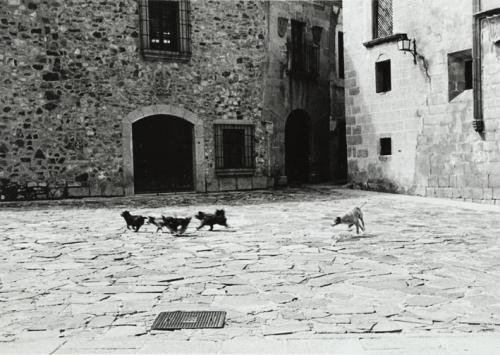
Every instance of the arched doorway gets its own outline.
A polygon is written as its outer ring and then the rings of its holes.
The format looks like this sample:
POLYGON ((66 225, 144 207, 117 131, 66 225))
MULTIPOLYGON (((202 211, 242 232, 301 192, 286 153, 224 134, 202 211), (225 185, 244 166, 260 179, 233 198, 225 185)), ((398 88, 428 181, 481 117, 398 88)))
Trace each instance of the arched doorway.
POLYGON ((152 193, 194 190, 193 145, 193 124, 179 117, 169 115, 157 114, 140 119, 132 124, 133 167, 134 175, 134 187, 135 193, 152 193))
POLYGON ((310 120, 305 111, 299 110, 294 110, 289 116, 286 122, 285 131, 285 167, 287 178, 289 183, 302 183, 308 181, 310 166, 309 162, 310 152, 310 120))

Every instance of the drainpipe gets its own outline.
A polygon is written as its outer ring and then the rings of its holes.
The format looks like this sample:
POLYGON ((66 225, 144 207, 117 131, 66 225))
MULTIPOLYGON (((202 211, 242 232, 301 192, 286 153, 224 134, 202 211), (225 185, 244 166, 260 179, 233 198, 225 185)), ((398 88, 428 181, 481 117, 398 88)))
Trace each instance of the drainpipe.
POLYGON ((481 58, 481 19, 478 15, 481 11, 481 0, 473 0, 473 73, 473 89, 474 118, 473 123, 474 130, 480 134, 484 132, 484 126, 482 104, 482 84, 481 65, 482 67, 481 58))
POLYGON ((500 7, 484 10, 481 9, 481 0, 474 0, 473 3, 474 18, 473 33, 473 58, 474 62, 473 69, 473 82, 474 88, 473 92, 474 102, 474 117, 473 126, 476 131, 481 134, 484 132, 483 101, 483 94, 482 75, 481 70, 482 66, 481 43, 481 24, 484 19, 493 16, 500 16, 500 7))

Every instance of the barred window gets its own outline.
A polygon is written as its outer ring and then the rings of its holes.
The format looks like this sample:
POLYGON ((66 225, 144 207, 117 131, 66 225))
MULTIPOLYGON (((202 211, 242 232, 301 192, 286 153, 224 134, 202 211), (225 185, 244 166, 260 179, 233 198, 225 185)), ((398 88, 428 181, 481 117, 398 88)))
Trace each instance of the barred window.
POLYGON ((254 126, 249 124, 215 124, 215 155, 216 169, 252 169, 255 167, 254 150, 254 126))
POLYGON ((393 34, 393 11, 392 0, 372 0, 373 11, 372 15, 373 27, 373 39, 389 36, 393 34))
POLYGON ((313 40, 311 43, 305 40, 305 30, 306 24, 300 21, 292 20, 291 43, 288 44, 289 48, 289 73, 296 76, 303 76, 315 78, 319 72, 319 46, 321 35, 321 28, 316 26, 313 29, 313 40))
POLYGON ((176 0, 172 1, 162 0, 139 0, 140 30, 140 44, 141 54, 146 58, 167 58, 183 60, 190 59, 191 50, 190 2, 187 0, 176 0))

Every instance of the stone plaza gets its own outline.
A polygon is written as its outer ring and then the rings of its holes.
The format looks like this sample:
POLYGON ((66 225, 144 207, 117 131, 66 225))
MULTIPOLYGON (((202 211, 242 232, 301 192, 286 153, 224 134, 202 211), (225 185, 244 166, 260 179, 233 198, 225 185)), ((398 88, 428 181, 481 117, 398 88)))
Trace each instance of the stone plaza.
POLYGON ((109 199, 87 199, 3 204, 1 213, 0 353, 309 353, 366 354, 500 354, 500 253, 498 206, 335 188, 325 185, 311 185, 301 188, 232 193, 147 195, 109 199), (200 210, 210 211, 225 208, 230 228, 215 226, 213 231, 195 229, 199 221, 193 219, 185 235, 175 237, 168 233, 156 233, 153 225, 144 225, 138 233, 128 230, 120 214, 125 208, 136 214, 190 216, 200 210), (227 312, 225 327, 218 329, 200 329, 169 331, 151 331, 151 324, 161 311, 221 310, 227 312), (343 226, 331 227, 333 218, 347 209, 367 201, 363 208, 367 229, 359 235, 343 226))

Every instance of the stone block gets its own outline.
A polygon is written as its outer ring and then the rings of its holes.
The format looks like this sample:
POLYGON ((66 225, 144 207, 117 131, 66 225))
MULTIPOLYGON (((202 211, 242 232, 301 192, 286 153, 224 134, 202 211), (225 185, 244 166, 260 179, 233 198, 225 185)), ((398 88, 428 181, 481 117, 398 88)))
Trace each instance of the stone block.
POLYGON ((220 178, 219 181, 219 190, 222 191, 230 191, 235 190, 237 189, 236 182, 236 178, 232 177, 226 177, 224 178, 220 178))
POLYGON ((359 95, 360 91, 360 88, 359 87, 356 87, 349 89, 349 95, 354 96, 359 95))
POLYGON ((207 192, 215 192, 219 191, 219 180, 217 179, 212 178, 208 178, 206 184, 206 188, 207 192))
POLYGON ((471 198, 474 199, 479 200, 483 199, 483 188, 472 188, 472 194, 471 198))
POLYGON ((493 188, 492 191, 492 198, 496 200, 500 200, 500 188, 493 188))
POLYGON ((90 191, 89 187, 75 186, 73 187, 68 187, 68 197, 86 197, 90 196, 90 191))
POLYGON ((449 176, 440 176, 438 179, 438 187, 449 187, 450 185, 450 180, 449 176))
POLYGON ((459 198, 463 198, 463 195, 462 188, 457 187, 453 187, 452 190, 452 198, 458 199, 459 198))
POLYGON ((448 187, 440 187, 435 189, 436 193, 436 196, 442 198, 452 198, 452 189, 448 187))
POLYGON ((363 140, 361 135, 357 135, 355 136, 348 136, 347 139, 347 144, 350 145, 357 145, 362 144, 363 140))
POLYGON ((500 188, 500 175, 494 174, 490 174, 488 177, 488 187, 495 188, 500 188))
POLYGON ((428 182, 428 186, 431 187, 437 187, 438 185, 438 177, 436 176, 431 176, 430 178, 429 176, 428 182))
POLYGON ((462 196, 464 199, 471 200, 473 195, 473 189, 471 188, 463 188, 462 191, 462 196))
POLYGON ((491 188, 483 188, 483 199, 486 200, 492 200, 493 198, 493 189, 491 188))
POLYGON ((368 156, 368 150, 364 149, 361 149, 357 151, 357 157, 360 158, 367 158, 368 156))
POLYGON ((433 187, 427 187, 425 192, 425 196, 430 197, 435 197, 435 188, 433 187))
POLYGON ((355 116, 347 116, 346 119, 346 124, 347 126, 356 124, 356 121, 355 116))
POLYGON ((110 183, 108 184, 106 184, 102 194, 104 196, 124 196, 124 191, 123 187, 114 185, 115 184, 110 183))
POLYGON ((252 177, 248 176, 243 176, 245 177, 238 177, 236 182, 238 191, 239 190, 248 190, 252 189, 252 177))
POLYGON ((253 189, 264 189, 269 187, 268 178, 265 176, 256 176, 252 178, 252 185, 253 189))

